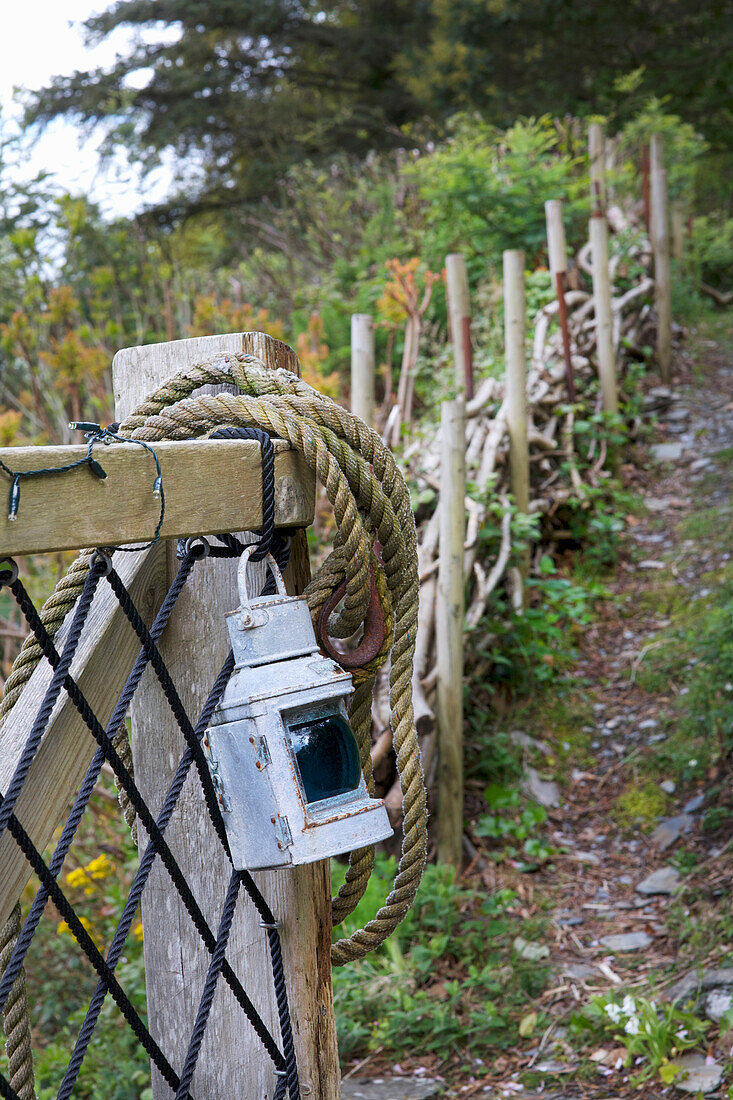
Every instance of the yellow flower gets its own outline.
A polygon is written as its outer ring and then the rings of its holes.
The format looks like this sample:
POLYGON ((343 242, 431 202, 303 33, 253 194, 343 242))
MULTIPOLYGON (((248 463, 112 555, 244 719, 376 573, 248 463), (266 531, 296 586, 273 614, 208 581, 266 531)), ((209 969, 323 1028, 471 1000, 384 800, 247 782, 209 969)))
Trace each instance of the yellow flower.
POLYGON ((143 929, 142 922, 138 921, 136 925, 132 929, 132 933, 134 938, 139 942, 141 942, 143 938, 143 929))
POLYGON ((66 877, 68 885, 75 888, 83 885, 87 883, 88 877, 86 869, 82 867, 79 867, 69 872, 66 877))
MULTIPOLYGON (((66 921, 62 920, 57 926, 57 934, 64 935, 69 935, 73 936, 74 934, 66 921)), ((91 922, 87 917, 81 916, 79 920, 83 927, 93 939, 93 927, 91 922)))
POLYGON ((87 874, 93 879, 99 880, 110 876, 114 870, 114 866, 112 862, 106 854, 102 853, 88 864, 86 868, 87 874))

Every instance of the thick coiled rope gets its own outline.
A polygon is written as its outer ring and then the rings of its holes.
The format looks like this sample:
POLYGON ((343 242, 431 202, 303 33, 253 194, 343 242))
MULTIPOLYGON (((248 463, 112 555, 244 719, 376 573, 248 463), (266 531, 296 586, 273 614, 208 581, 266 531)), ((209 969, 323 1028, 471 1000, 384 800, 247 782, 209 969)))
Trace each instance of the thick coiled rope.
MULTIPOLYGON (((407 488, 391 454, 378 435, 363 422, 286 370, 268 371, 259 360, 247 355, 222 355, 177 374, 147 398, 119 427, 120 436, 148 441, 195 438, 227 426, 255 426, 290 442, 317 474, 334 509, 338 530, 335 548, 304 593, 315 616, 338 584, 345 580, 344 606, 330 629, 339 637, 352 635, 364 620, 370 593, 370 566, 374 566, 374 537, 380 541, 382 565, 376 564, 377 586, 386 624, 385 642, 376 658, 357 677, 350 711, 368 786, 373 787, 369 753, 370 707, 375 670, 390 657, 390 698, 394 744, 403 798, 403 845, 394 885, 377 916, 362 929, 332 946, 332 962, 338 965, 364 956, 393 932, 412 905, 427 857, 427 807, 412 706, 411 687, 418 600, 416 532, 407 488), (242 394, 191 395, 203 385, 236 383, 242 394)), ((53 637, 78 596, 88 570, 89 552, 82 552, 40 614, 53 637)), ((334 923, 339 923, 356 907, 366 888, 373 862, 373 849, 352 852, 345 882, 333 903, 334 923)), ((0 721, 12 707, 41 656, 38 645, 27 638, 14 665, 0 709, 0 721)))
MULTIPOLYGON (((31 1027, 27 1001, 25 968, 22 967, 3 1008, 3 1024, 6 1037, 6 1050, 11 1084, 20 1100, 35 1100, 34 1078, 31 1039, 31 1027)), ((0 933, 0 973, 4 973, 9 962, 20 932, 21 922, 21 903, 17 903, 0 933)))

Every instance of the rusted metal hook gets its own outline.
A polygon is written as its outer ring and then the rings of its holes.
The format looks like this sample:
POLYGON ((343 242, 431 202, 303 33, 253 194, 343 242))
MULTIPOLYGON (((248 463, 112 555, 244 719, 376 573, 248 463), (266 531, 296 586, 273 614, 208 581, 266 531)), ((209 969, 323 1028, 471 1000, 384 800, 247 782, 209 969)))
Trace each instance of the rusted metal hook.
POLYGON ((320 647, 325 653, 345 669, 350 670, 361 668, 374 659, 380 651, 385 641, 385 624, 375 579, 374 562, 370 562, 369 570, 370 578, 370 595, 364 622, 363 635, 358 647, 354 650, 342 651, 335 648, 328 635, 327 627, 330 616, 344 596, 346 589, 346 581, 341 582, 334 590, 320 610, 316 624, 316 637, 320 647))

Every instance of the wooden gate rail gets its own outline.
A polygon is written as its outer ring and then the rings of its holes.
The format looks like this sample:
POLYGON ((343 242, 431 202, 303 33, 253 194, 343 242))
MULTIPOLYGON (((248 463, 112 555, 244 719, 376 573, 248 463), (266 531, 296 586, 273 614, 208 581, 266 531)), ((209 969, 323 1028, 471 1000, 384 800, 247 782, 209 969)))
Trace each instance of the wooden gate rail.
MULTIPOLYGON (((4 484, 10 493, 10 478, 0 480, 0 554, 14 555, 146 542, 153 536, 160 513, 160 501, 152 495, 156 469, 150 453, 131 444, 95 445, 94 456, 108 474, 105 480, 98 479, 85 467, 61 474, 22 480, 18 518, 11 523, 1 497, 4 484)), ((262 526, 260 447, 254 440, 158 442, 154 448, 162 467, 165 508, 161 538, 172 538, 245 529, 256 530, 262 526)), ((303 459, 284 441, 275 440, 275 527, 306 527, 314 520, 315 478, 303 459)), ((85 457, 87 445, 44 447, 16 447, 0 449, 0 460, 16 472, 65 465, 85 457)))

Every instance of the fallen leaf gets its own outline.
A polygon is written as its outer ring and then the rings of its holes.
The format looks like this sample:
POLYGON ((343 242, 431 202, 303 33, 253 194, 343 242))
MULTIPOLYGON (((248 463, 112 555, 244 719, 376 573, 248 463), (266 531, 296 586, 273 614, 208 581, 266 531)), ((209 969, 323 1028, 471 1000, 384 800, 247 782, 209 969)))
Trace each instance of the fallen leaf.
POLYGON ((531 1012, 523 1017, 519 1025, 519 1034, 523 1039, 532 1035, 537 1024, 538 1016, 536 1012, 531 1012))

